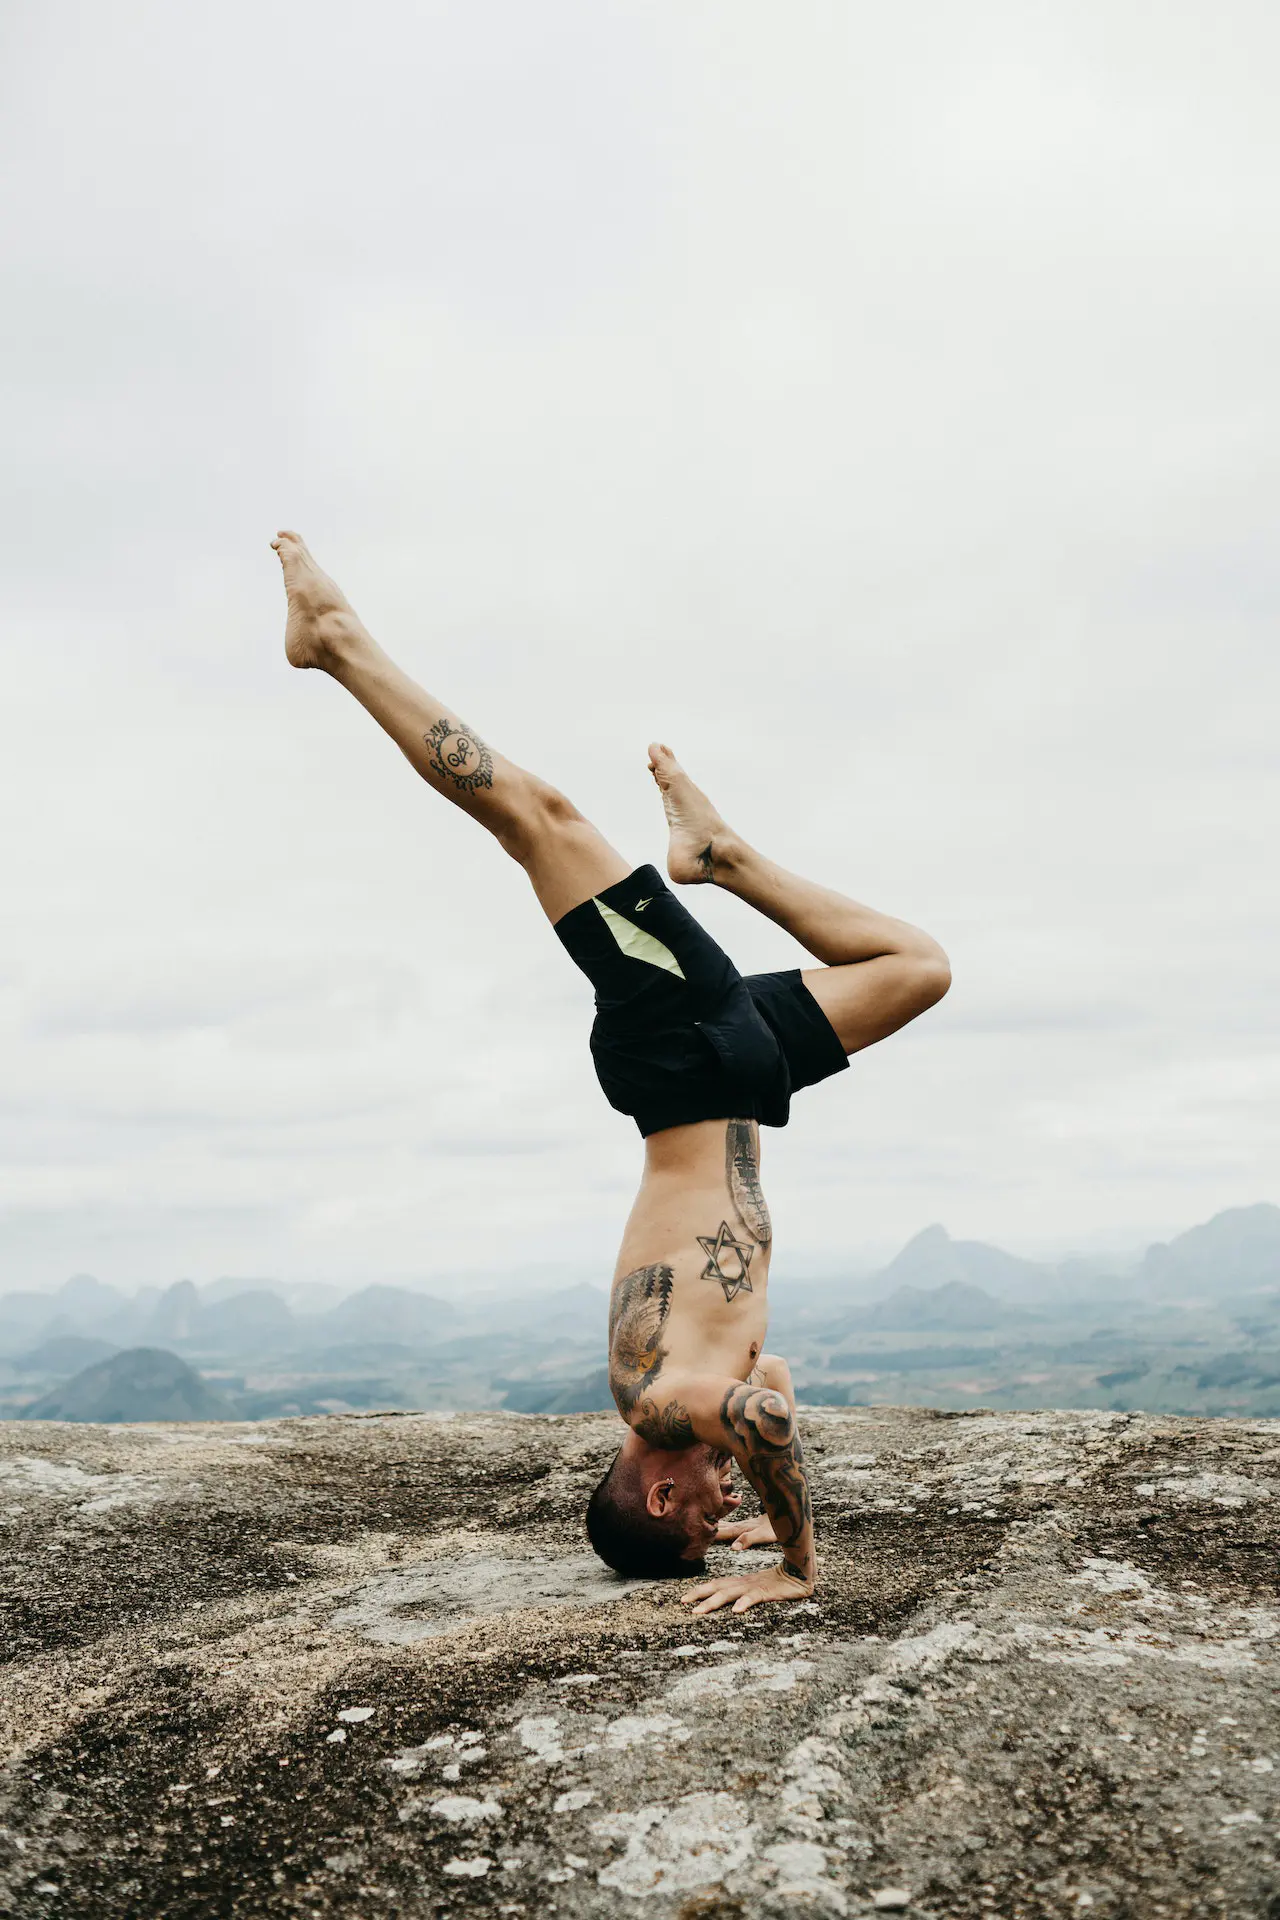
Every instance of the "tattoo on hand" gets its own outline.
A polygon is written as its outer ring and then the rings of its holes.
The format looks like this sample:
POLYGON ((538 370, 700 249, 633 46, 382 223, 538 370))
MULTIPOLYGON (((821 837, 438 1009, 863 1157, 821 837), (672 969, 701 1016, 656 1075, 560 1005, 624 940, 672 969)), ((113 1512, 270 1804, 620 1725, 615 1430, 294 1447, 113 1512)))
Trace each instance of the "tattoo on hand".
POLYGON ((754 1292, 749 1273, 751 1260, 757 1249, 755 1245, 735 1238, 728 1222, 722 1221, 716 1236, 696 1236, 709 1261, 700 1276, 703 1280, 713 1280, 722 1286, 726 1302, 730 1302, 741 1292, 754 1292))
POLYGON ((638 1269, 616 1280, 612 1290, 609 1331, 610 1351, 610 1386, 620 1413, 626 1418, 660 1373, 667 1352, 662 1342, 662 1328, 669 1312, 674 1282, 673 1268, 658 1264, 638 1269))
POLYGON ((493 786, 493 766, 491 750, 475 732, 460 722, 442 716, 424 736, 430 766, 442 781, 448 781, 461 792, 470 793, 493 786))
POLYGON ((799 1552, 800 1543, 812 1522, 812 1508, 799 1437, 787 1399, 777 1390, 754 1388, 743 1382, 725 1393, 720 1412, 720 1424, 735 1447, 739 1460, 765 1506, 780 1546, 797 1550, 795 1556, 786 1556, 786 1568, 793 1576, 806 1582, 810 1579, 811 1551, 799 1552))
POLYGON ((771 1219, 760 1182, 758 1132, 755 1121, 734 1118, 728 1122, 726 1134, 726 1179, 732 1202, 743 1230, 763 1246, 771 1245, 771 1219))
POLYGON ((691 1446, 695 1437, 692 1423, 685 1407, 674 1399, 659 1410, 654 1400, 645 1400, 641 1408, 641 1418, 632 1422, 632 1430, 651 1445, 671 1451, 691 1446))

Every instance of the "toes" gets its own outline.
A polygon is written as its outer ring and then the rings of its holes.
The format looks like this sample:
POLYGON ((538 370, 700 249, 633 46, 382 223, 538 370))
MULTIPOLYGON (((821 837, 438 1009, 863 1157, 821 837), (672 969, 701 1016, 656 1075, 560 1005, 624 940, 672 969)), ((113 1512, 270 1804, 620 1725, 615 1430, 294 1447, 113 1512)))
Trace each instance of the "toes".
POLYGON ((301 536, 293 530, 284 529, 279 531, 271 544, 278 554, 283 564, 298 563, 304 561, 309 561, 311 557, 301 536))

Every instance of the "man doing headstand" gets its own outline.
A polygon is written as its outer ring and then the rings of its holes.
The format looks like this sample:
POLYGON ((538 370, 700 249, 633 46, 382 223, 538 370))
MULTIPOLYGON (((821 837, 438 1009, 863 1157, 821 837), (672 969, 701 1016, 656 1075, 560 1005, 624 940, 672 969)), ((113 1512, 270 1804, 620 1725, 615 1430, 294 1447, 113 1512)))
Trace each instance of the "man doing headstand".
POLYGON ((684 1597, 698 1613, 808 1596, 817 1577, 813 1520, 787 1364, 763 1353, 772 1229, 759 1178, 759 1124, 785 1125, 792 1093, 846 1067, 848 1055, 882 1039, 940 1000, 950 980, 946 955, 927 934, 782 870, 737 837, 663 744, 649 746, 649 768, 661 792, 669 829, 668 876, 679 885, 718 884, 784 927, 820 965, 744 978, 651 866, 632 869, 560 791, 506 760, 389 660, 294 532, 276 538, 288 599, 286 654, 292 666, 321 669, 353 693, 432 788, 477 820, 524 869, 558 937, 596 989, 591 1051, 609 1103, 634 1118, 645 1143, 645 1170, 618 1256, 609 1317, 610 1388, 629 1431, 588 1506, 587 1529, 597 1553, 620 1572, 675 1578, 699 1571, 711 1541, 781 1545, 782 1563, 742 1576, 711 1579, 684 1597), (767 1521, 724 1522, 739 1502, 727 1478, 734 1460, 759 1495, 767 1521))

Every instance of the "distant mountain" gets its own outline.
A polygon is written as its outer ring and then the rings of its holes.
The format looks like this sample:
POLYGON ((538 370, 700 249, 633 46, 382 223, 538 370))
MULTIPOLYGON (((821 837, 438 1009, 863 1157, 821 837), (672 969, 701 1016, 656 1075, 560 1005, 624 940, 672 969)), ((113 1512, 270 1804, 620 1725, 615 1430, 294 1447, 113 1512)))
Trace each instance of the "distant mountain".
POLYGON ((388 1285, 372 1285, 349 1296, 329 1312, 315 1317, 310 1324, 313 1335, 336 1345, 352 1340, 408 1342, 417 1346, 438 1336, 443 1328, 455 1325, 460 1316, 453 1304, 428 1295, 388 1285))
POLYGON ((228 1400, 207 1385, 200 1375, 175 1354, 155 1348, 134 1348, 114 1355, 87 1368, 25 1408, 23 1418, 85 1422, 206 1421, 237 1418, 228 1400))
POLYGON ((164 1291, 152 1309, 144 1327, 144 1336, 148 1341, 179 1342, 190 1341, 197 1336, 202 1315, 201 1303, 195 1285, 188 1278, 174 1284, 164 1291))
POLYGON ((58 1335, 43 1341, 36 1347, 18 1357, 17 1364, 27 1371, 42 1374, 69 1376, 112 1355, 119 1350, 111 1342, 92 1337, 76 1335, 58 1335))
POLYGON ((1218 1291, 1232 1287, 1252 1288, 1280 1284, 1280 1206, 1263 1203, 1224 1211, 1167 1243, 1157 1243, 1149 1247, 1136 1277, 1144 1289, 1159 1293, 1169 1289, 1203 1288, 1218 1291))
POLYGON ((504 1330, 513 1331, 518 1328, 544 1335, 568 1333, 593 1334, 607 1324, 608 1294, 604 1289, 584 1282, 560 1290, 505 1299, 491 1303, 504 1330))
POLYGON ((295 1328, 294 1316, 285 1301, 273 1291, 251 1290, 221 1299, 210 1305, 202 1302, 196 1324, 196 1334, 202 1348, 230 1347, 239 1351, 247 1343, 269 1342, 276 1343, 287 1340, 295 1328))
POLYGON ((965 1331, 989 1328, 1028 1317, 1019 1309, 997 1300, 981 1288, 958 1280, 930 1289, 902 1285, 884 1300, 854 1311, 841 1322, 839 1333, 870 1329, 901 1331, 965 1331))
POLYGON ((10 1292, 0 1297, 0 1352, 13 1352, 21 1349, 43 1333, 53 1317, 53 1298, 50 1294, 24 1290, 10 1292))
POLYGON ((208 1306, 248 1292, 267 1292, 277 1295, 297 1314, 319 1314, 340 1303, 347 1295, 349 1289, 329 1283, 317 1282, 287 1282, 269 1278, 234 1276, 221 1276, 200 1286, 201 1303, 208 1306))
POLYGON ((615 1404, 610 1390, 607 1367, 602 1367, 580 1379, 570 1382, 527 1381, 510 1383, 501 1404, 508 1410, 533 1414, 562 1414, 614 1410, 615 1404))
POLYGON ((955 1283, 1022 1294, 1031 1286, 1044 1283, 1050 1269, 983 1242, 953 1240, 944 1227, 936 1224, 915 1235, 883 1270, 875 1276, 873 1283, 934 1289, 955 1283))
POLYGON ((115 1287, 105 1284, 88 1274, 77 1274, 70 1277, 53 1295, 54 1313, 79 1327, 93 1327, 118 1312, 125 1303, 125 1296, 115 1287))
POLYGON ((346 1371, 406 1364, 422 1358, 423 1349, 420 1343, 410 1344, 391 1341, 354 1341, 320 1349, 308 1355, 311 1366, 334 1371, 346 1371))
POLYGON ((284 1290, 280 1283, 268 1278, 228 1276, 223 1276, 203 1284, 199 1291, 202 1305, 209 1306, 248 1293, 268 1292, 284 1297, 284 1290))
POLYGON ((834 1370, 881 1373, 930 1371, 939 1369, 984 1367, 998 1361, 1001 1351, 1000 1347, 965 1345, 956 1343, 894 1349, 870 1347, 832 1352, 827 1358, 827 1365, 834 1370))

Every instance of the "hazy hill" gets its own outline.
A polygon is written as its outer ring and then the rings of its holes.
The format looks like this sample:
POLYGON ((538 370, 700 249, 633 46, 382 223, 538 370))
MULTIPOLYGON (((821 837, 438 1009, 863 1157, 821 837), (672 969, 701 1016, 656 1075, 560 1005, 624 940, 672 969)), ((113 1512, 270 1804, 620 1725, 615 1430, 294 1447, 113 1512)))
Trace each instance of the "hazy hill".
POLYGON ((288 1339, 295 1330, 295 1318, 286 1302, 272 1291, 260 1289, 239 1293, 217 1301, 213 1305, 202 1304, 198 1322, 198 1337, 202 1345, 215 1347, 252 1341, 282 1342, 288 1339))
POLYGON ((100 1330, 130 1304, 121 1292, 81 1273, 70 1278, 53 1292, 15 1291, 0 1296, 0 1351, 12 1351, 42 1337, 66 1334, 90 1334, 100 1330))
POLYGON ((1142 1287, 1159 1292, 1169 1287, 1225 1290, 1230 1288, 1280 1285, 1280 1207, 1264 1203, 1224 1211, 1167 1243, 1157 1243, 1148 1248, 1138 1272, 1142 1287))
POLYGON ((54 1295, 28 1290, 7 1292, 0 1299, 0 1352, 13 1353, 25 1348, 44 1333, 54 1316, 54 1295))
POLYGON ((107 1358, 118 1350, 111 1342, 92 1337, 76 1335, 58 1335, 45 1340, 34 1348, 18 1357, 17 1364, 27 1371, 42 1374, 68 1376, 107 1358))
POLYGON ((93 1275, 78 1274, 70 1277, 58 1290, 54 1297, 57 1312, 84 1325, 94 1325, 107 1319, 118 1311, 125 1303, 125 1296, 116 1288, 98 1281, 93 1275))
POLYGON ((953 1281, 927 1290, 913 1286, 900 1286, 887 1298, 856 1310, 841 1322, 839 1333, 871 1329, 935 1331, 964 1331, 989 1328, 1026 1317, 1020 1309, 995 1299, 982 1288, 960 1281, 953 1281))
POLYGON ((24 1409, 26 1419, 104 1422, 223 1420, 237 1417, 230 1404, 177 1355, 160 1349, 136 1348, 115 1354, 83 1370, 24 1409))
POLYGON ((512 1297, 493 1303, 504 1329, 527 1328, 531 1331, 547 1335, 603 1330, 608 1312, 608 1294, 604 1289, 585 1282, 558 1290, 512 1297))
POLYGON ((283 1282, 267 1277, 221 1276, 200 1286, 200 1297, 203 1305, 210 1306, 247 1293, 267 1292, 277 1296, 293 1311, 300 1314, 320 1314, 341 1303, 350 1289, 324 1282, 283 1282))
POLYGON ((982 1242, 953 1240, 942 1225, 936 1224, 915 1235, 883 1270, 874 1277, 874 1284, 933 1289, 955 1284, 1023 1294, 1030 1285, 1043 1284, 1051 1270, 1037 1263, 1014 1256, 997 1247, 982 1242))
POLYGON ((450 1303, 428 1295, 389 1285, 372 1285, 353 1294, 329 1312, 316 1318, 315 1332, 328 1342, 361 1341, 430 1341, 459 1320, 458 1309, 450 1303))
POLYGON ((568 1384, 531 1381, 512 1383, 505 1394, 503 1405, 509 1411, 534 1414, 564 1414, 613 1410, 615 1405, 609 1385, 608 1369, 606 1365, 568 1384))
POLYGON ((155 1303, 143 1329, 144 1337, 149 1341, 178 1342, 189 1341, 196 1337, 203 1310, 198 1292, 191 1280, 182 1280, 169 1287, 155 1303))

